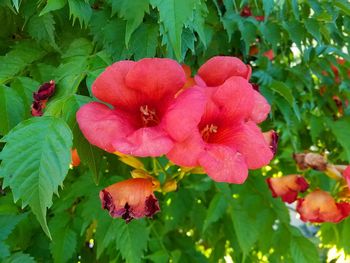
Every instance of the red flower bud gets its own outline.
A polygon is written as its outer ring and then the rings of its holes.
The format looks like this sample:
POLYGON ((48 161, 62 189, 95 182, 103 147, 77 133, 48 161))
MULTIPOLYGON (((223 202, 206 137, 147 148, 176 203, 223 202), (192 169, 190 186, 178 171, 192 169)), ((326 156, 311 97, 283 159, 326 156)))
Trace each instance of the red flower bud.
POLYGON ((297 198, 298 192, 304 192, 308 189, 309 185, 305 179, 305 178, 299 175, 289 175, 285 176, 276 178, 269 178, 266 180, 271 191, 273 197, 281 197, 281 199, 285 202, 290 203, 294 202, 297 198))
POLYGON ((50 97, 54 94, 55 90, 55 83, 53 80, 49 80, 51 81, 43 84, 39 87, 38 91, 33 93, 33 97, 35 101, 39 101, 48 99, 50 97))
POLYGON ((252 14, 251 10, 249 6, 245 6, 245 8, 244 6, 240 13, 240 16, 244 17, 248 17, 252 15, 252 14))
POLYGON ((122 217, 128 224, 133 218, 151 217, 160 210, 158 202, 156 198, 153 193, 153 186, 151 181, 147 179, 141 178, 135 178, 116 183, 104 189, 100 193, 100 197, 102 204, 102 209, 107 209, 112 217, 122 217))

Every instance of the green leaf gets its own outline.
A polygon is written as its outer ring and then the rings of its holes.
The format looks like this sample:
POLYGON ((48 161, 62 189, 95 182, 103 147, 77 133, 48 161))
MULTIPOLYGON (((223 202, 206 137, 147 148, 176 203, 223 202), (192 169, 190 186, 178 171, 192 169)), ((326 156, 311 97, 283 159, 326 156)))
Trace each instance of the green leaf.
POLYGON ((58 263, 68 262, 72 257, 75 251, 77 244, 77 235, 70 227, 71 223, 69 214, 65 213, 61 213, 56 215, 50 222, 50 227, 52 234, 52 241, 50 245, 50 249, 54 260, 54 262, 60 262, 58 263))
POLYGON ((249 51, 249 49, 250 45, 256 41, 256 26, 251 22, 244 20, 240 20, 238 24, 239 28, 239 29, 241 32, 241 38, 244 42, 245 46, 244 45, 246 55, 249 51))
POLYGON ((260 29, 264 37, 265 41, 272 44, 272 45, 275 49, 277 48, 277 44, 281 41, 281 29, 279 25, 271 22, 266 22, 268 23, 261 23, 260 25, 260 29))
POLYGON ((34 263, 36 262, 33 257, 28 254, 26 254, 22 252, 17 252, 12 255, 4 260, 3 263, 34 263))
POLYGON ((265 19, 269 18, 268 17, 271 13, 275 4, 274 1, 268 0, 263 0, 263 6, 265 19))
MULTIPOLYGON (((1 104, 0 111, 0 134, 4 135, 8 133, 11 129, 24 119, 25 111, 22 99, 19 96, 16 91, 11 88, 4 86, 0 86, 0 106, 1 104)), ((29 111, 29 108, 26 110, 29 111)))
POLYGON ((134 1, 126 0, 114 0, 116 1, 112 1, 112 15, 118 12, 120 16, 126 20, 125 46, 128 46, 129 41, 132 34, 136 29, 142 22, 144 17, 144 14, 149 12, 149 0, 132 0, 134 1))
POLYGON ((239 206, 240 205, 236 204, 232 206, 231 217, 236 235, 237 235, 238 242, 241 248, 245 255, 249 252, 253 245, 258 239, 259 233, 258 229, 258 225, 256 224, 256 220, 250 216, 244 208, 239 206))
POLYGON ((61 9, 66 5, 67 1, 68 0, 47 0, 47 4, 46 5, 40 13, 40 16, 44 15, 49 12, 61 9))
POLYGON ((204 223, 203 228, 203 232, 207 229, 209 225, 217 221, 222 217, 226 210, 228 204, 227 201, 224 196, 220 193, 216 193, 212 200, 211 200, 204 223))
POLYGON ((152 24, 146 24, 144 23, 136 30, 131 39, 130 43, 130 47, 134 54, 135 61, 145 57, 155 57, 156 53, 156 49, 158 45, 158 35, 159 37, 158 25, 152 24))
POLYGON ((22 0, 12 0, 12 3, 15 8, 17 12, 19 12, 19 8, 21 1, 22 0))
POLYGON ((283 21, 283 26, 287 31, 290 36, 291 40, 296 43, 296 44, 301 51, 301 46, 302 42, 305 38, 305 30, 303 26, 303 24, 296 20, 290 20, 292 21, 284 22, 283 21))
POLYGON ((68 0, 69 7, 70 13, 70 17, 74 18, 73 19, 73 26, 74 24, 76 19, 78 19, 81 26, 82 27, 84 27, 84 25, 87 27, 90 20, 92 14, 92 10, 90 5, 88 1, 80 0, 68 0))
POLYGON ((50 237, 49 230, 46 221, 46 214, 47 210, 52 204, 52 199, 53 193, 57 193, 58 186, 61 185, 67 173, 71 159, 70 150, 72 146, 72 134, 68 126, 63 120, 51 117, 41 117, 27 120, 21 123, 1 140, 6 143, 0 155, 1 162, 0 169, 0 177, 4 178, 3 187, 10 187, 14 197, 14 201, 21 199, 23 206, 29 205, 36 216, 46 234, 50 237))
POLYGON ((116 221, 118 231, 115 233, 116 237, 116 245, 118 249, 127 263, 136 263, 141 262, 142 258, 147 247, 147 243, 149 234, 149 230, 143 220, 135 220, 128 224, 121 220, 116 221))
POLYGON ((30 78, 26 77, 18 77, 12 82, 11 83, 11 88, 16 91, 23 101, 23 105, 25 108, 25 115, 29 117, 30 115, 30 108, 33 101, 33 92, 37 91, 40 86, 40 83, 30 78))
POLYGON ((333 2, 335 6, 337 6, 342 12, 348 16, 350 16, 350 5, 348 1, 344 0, 334 0, 333 2))
POLYGON ((39 16, 35 15, 30 18, 27 25, 28 27, 28 33, 35 39, 39 41, 45 41, 49 42, 55 46, 55 39, 54 35, 55 27, 54 28, 55 22, 53 16, 49 13, 46 14, 41 16, 39 16))
POLYGON ((315 263, 320 262, 320 258, 319 257, 318 252, 314 244, 304 237, 302 236, 293 236, 292 240, 291 238, 290 251, 291 255, 295 263, 308 263, 312 262, 315 263))
POLYGON ((45 52, 41 47, 32 41, 23 40, 19 42, 13 47, 11 51, 4 56, 0 56, 0 84, 1 84, 7 81, 24 69, 30 64, 35 61, 43 57, 45 52))
POLYGON ((305 26, 306 28, 309 32, 318 42, 318 43, 322 43, 322 39, 320 31, 320 25, 318 21, 316 19, 312 18, 308 18, 305 22, 305 26))
POLYGON ((339 144, 344 148, 344 152, 345 152, 347 156, 347 160, 350 161, 350 139, 349 141, 350 135, 350 119, 348 116, 347 118, 343 118, 339 120, 335 121, 331 121, 329 118, 327 122, 329 128, 330 128, 339 144))
POLYGON ((170 0, 166 1, 158 0, 151 0, 151 4, 156 7, 159 11, 160 20, 164 25, 165 33, 169 35, 170 42, 174 50, 175 55, 178 60, 182 60, 181 52, 182 48, 181 37, 184 24, 191 19, 193 15, 193 11, 195 7, 195 0, 170 0))
POLYGON ((0 226, 1 224, 0 233, 0 259, 9 256, 10 252, 7 245, 4 242, 9 236, 19 222, 27 216, 27 214, 13 215, 4 214, 0 214, 0 226))
POLYGON ((292 108, 294 103, 294 98, 290 88, 284 83, 280 81, 275 80, 274 79, 268 87, 274 91, 278 93, 289 103, 292 108))

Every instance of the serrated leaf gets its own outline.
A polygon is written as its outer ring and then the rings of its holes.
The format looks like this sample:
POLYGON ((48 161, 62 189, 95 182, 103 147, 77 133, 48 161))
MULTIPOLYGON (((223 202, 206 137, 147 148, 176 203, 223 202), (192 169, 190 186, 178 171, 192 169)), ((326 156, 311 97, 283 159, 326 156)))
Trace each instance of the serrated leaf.
POLYGON ((55 46, 55 39, 54 35, 55 27, 54 28, 55 22, 53 16, 49 13, 46 14, 41 16, 35 15, 30 18, 27 25, 28 29, 28 33, 35 39, 39 41, 45 41, 49 42, 53 45, 55 46))
POLYGON ((318 252, 314 244, 303 236, 294 236, 291 240, 290 247, 290 251, 292 258, 293 259, 295 263, 308 263, 312 262, 315 263, 320 262, 320 258, 319 257, 318 252))
POLYGON ((277 48, 277 44, 281 41, 281 29, 279 25, 271 22, 266 22, 268 23, 261 23, 260 25, 260 29, 266 41, 272 44, 272 45, 275 49, 277 48))
POLYGON ((4 242, 8 237, 14 229, 15 227, 27 214, 13 215, 4 214, 0 214, 0 227, 1 225, 0 232, 0 259, 9 256, 10 252, 8 247, 4 242))
POLYGON ((249 50, 250 45, 256 41, 256 26, 251 22, 244 20, 240 20, 238 24, 239 29, 241 32, 241 38, 244 42, 245 46, 245 53, 247 54, 249 50))
POLYGON ((118 231, 115 233, 116 237, 116 245, 118 249, 127 263, 136 263, 141 262, 142 258, 147 247, 147 244, 149 233, 150 232, 146 225, 144 221, 140 220, 135 220, 130 223, 126 224, 123 220, 116 221, 118 231))
POLYGON ((52 241, 50 244, 50 248, 54 261, 60 263, 68 262, 72 257, 75 251, 77 243, 77 234, 70 228, 70 224, 71 224, 69 215, 65 213, 61 213, 56 215, 50 222, 50 227, 52 234, 52 241))
POLYGON ((249 215, 243 208, 237 205, 233 205, 232 208, 231 217, 236 235, 237 235, 238 242, 240 246, 240 247, 245 255, 250 251, 253 245, 258 239, 259 234, 258 227, 256 223, 256 220, 250 216, 249 215))
POLYGON ((344 148, 344 152, 345 152, 347 156, 347 160, 350 161, 350 139, 349 141, 350 135, 350 119, 348 116, 347 118, 343 118, 339 120, 335 121, 331 121, 329 118, 327 122, 329 128, 330 128, 339 144, 344 148))
POLYGON ((289 103, 292 108, 294 103, 294 98, 290 88, 284 83, 280 81, 273 80, 269 86, 269 88, 278 93, 289 103))
POLYGON ((67 1, 68 0, 47 0, 47 4, 46 5, 40 13, 40 16, 44 15, 49 12, 61 9, 66 5, 67 1))
POLYGON ((305 38, 305 30, 303 26, 303 24, 296 20, 290 20, 292 21, 284 22, 283 21, 283 26, 287 31, 290 36, 291 40, 296 43, 296 44, 301 51, 301 46, 302 42, 305 38))
POLYGON ((142 22, 143 20, 144 14, 149 12, 149 0, 135 0, 131 1, 127 0, 114 0, 116 1, 112 1, 112 15, 116 12, 118 12, 120 16, 126 20, 125 44, 128 48, 128 45, 130 38, 132 34, 142 22))
POLYGON ((23 40, 19 42, 4 56, 0 56, 0 84, 1 84, 7 81, 24 69, 30 64, 44 56, 45 52, 41 47, 32 41, 23 40))
POLYGON ((25 109, 25 115, 29 117, 30 115, 30 107, 33 101, 33 92, 37 91, 40 86, 40 83, 30 78, 26 77, 18 77, 12 82, 11 83, 11 88, 16 91, 23 101, 25 109))
POLYGON ((36 216, 46 234, 50 237, 49 230, 46 221, 46 214, 47 210, 52 204, 52 199, 53 193, 57 193, 58 188, 62 183, 67 173, 71 159, 70 152, 72 145, 72 134, 66 123, 61 119, 50 117, 41 117, 27 120, 19 124, 8 134, 1 140, 6 143, 0 155, 1 162, 0 167, 0 177, 4 178, 3 187, 11 187, 15 202, 21 198, 23 206, 29 205, 36 216))
MULTIPOLYGON (((0 134, 4 135, 8 133, 11 129, 24 119, 25 111, 22 99, 19 96, 16 91, 11 88, 1 85, 0 86, 0 106, 1 104, 0 111, 0 134)), ((29 107, 27 110, 29 111, 29 107)))
POLYGON ((70 13, 70 17, 74 18, 73 19, 73 26, 74 24, 76 19, 78 19, 81 26, 82 27, 87 26, 90 20, 92 13, 92 9, 90 5, 87 1, 81 0, 68 0, 69 7, 70 13))
POLYGON ((174 50, 175 55, 178 60, 182 60, 181 52, 182 48, 181 37, 184 24, 193 17, 193 11, 195 7, 195 0, 170 0, 166 1, 158 0, 151 0, 151 4, 156 7, 159 11, 160 20, 164 25, 165 33, 169 35, 170 42, 174 50))
POLYGON ((136 60, 138 60, 142 58, 149 57, 154 57, 156 53, 156 49, 158 45, 158 38, 159 34, 158 29, 158 25, 152 24, 146 24, 144 23, 135 31, 130 41, 130 47, 134 54, 135 61, 136 60))
POLYGON ((12 255, 4 260, 3 263, 34 263, 36 262, 32 256, 28 254, 26 254, 22 252, 17 252, 12 255))
POLYGON ((209 225, 215 222, 221 218, 225 212, 228 205, 226 198, 220 193, 216 193, 209 205, 206 217, 204 222, 203 229, 204 232, 207 229, 209 225))

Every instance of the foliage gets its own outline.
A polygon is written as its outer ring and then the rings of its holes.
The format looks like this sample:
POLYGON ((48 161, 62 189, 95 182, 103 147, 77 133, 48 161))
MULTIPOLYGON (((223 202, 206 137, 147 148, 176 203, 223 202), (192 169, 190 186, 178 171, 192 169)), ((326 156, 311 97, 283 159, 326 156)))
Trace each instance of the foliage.
MULTIPOLYGON (((267 176, 298 173, 291 154, 311 149, 320 153, 329 152, 328 158, 332 163, 350 164, 350 107, 349 52, 350 4, 344 0, 316 1, 180 0, 161 1, 157 0, 105 0, 0 0, 0 19, 2 26, 0 33, 0 186, 0 259, 6 262, 69 262, 75 260, 85 262, 222 262, 229 256, 236 262, 324 262, 329 247, 336 247, 350 253, 349 241, 350 219, 337 224, 326 223, 316 227, 317 235, 312 237, 291 224, 289 209, 281 200, 273 198, 265 182, 267 176), (144 57, 171 57, 196 69, 208 59, 219 54, 239 57, 254 68, 251 82, 259 84, 261 93, 270 101, 272 109, 269 119, 262 124, 262 130, 276 129, 280 134, 279 151, 270 166, 251 172, 248 181, 242 185, 228 185, 211 181, 207 176, 194 174, 181 181, 176 192, 157 195, 162 210, 152 219, 143 219, 125 224, 121 220, 113 219, 102 209, 98 196, 99 191, 114 182, 129 178, 130 168, 121 162, 117 156, 104 152, 89 144, 78 128, 75 117, 78 108, 91 100, 91 83, 112 62, 127 59, 137 60, 144 57), (44 117, 30 117, 31 94, 43 83, 52 79, 56 81, 56 94, 48 101, 44 117), (70 148, 77 148, 82 162, 81 166, 69 169, 70 148), (254 15, 244 18, 240 13, 245 5, 249 5, 254 15), (274 58, 270 61, 264 53, 273 50, 274 58), (336 57, 345 58, 345 64, 338 63, 336 57), (253 16, 264 16, 264 21, 259 21, 253 16), (256 54, 250 52, 253 46, 258 50, 256 54), (332 68, 332 64, 338 69, 337 75, 332 68), (339 97, 340 104, 333 99, 339 97)), ((336 194, 339 185, 320 172, 306 171, 305 175, 312 185, 336 194)), ((143 159, 144 166, 150 166, 151 160, 143 159)))

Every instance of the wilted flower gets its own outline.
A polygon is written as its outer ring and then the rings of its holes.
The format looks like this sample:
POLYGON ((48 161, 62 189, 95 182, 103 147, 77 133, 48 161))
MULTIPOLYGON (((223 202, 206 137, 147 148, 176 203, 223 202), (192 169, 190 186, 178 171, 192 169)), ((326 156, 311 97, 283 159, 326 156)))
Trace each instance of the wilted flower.
POLYGON ((325 171, 327 167, 327 161, 325 157, 319 154, 315 153, 297 153, 292 155, 299 169, 302 170, 309 168, 320 171, 325 171))
POLYGON ((344 177, 347 182, 349 188, 350 190, 350 165, 344 170, 343 175, 344 177))
POLYGON ((39 117, 43 115, 43 107, 44 109, 42 102, 40 101, 33 101, 32 105, 31 106, 31 114, 32 116, 39 117))
POLYGON ((158 202, 156 198, 153 193, 153 186, 151 181, 147 179, 139 178, 135 178, 116 183, 104 189, 100 193, 100 197, 102 204, 102 208, 108 210, 110 215, 113 217, 119 217, 123 218, 126 222, 130 222, 133 218, 151 217, 160 210, 158 202))
POLYGON ((350 215, 350 203, 344 202, 336 202, 332 196, 327 192, 321 190, 317 190, 307 195, 306 198, 298 199, 297 210, 300 215, 301 221, 318 223, 325 222, 331 222, 335 223, 339 222, 345 218, 350 215))
POLYGON ((269 130, 271 131, 265 132, 263 134, 265 139, 273 153, 275 155, 277 151, 279 137, 278 133, 273 130, 269 130))
POLYGON ((202 117, 198 120, 197 125, 192 131, 191 136, 179 138, 172 134, 177 131, 168 131, 176 141, 175 147, 167 154, 169 159, 177 165, 186 166, 202 166, 210 177, 219 182, 243 183, 248 175, 248 169, 255 169, 267 164, 272 159, 273 154, 257 124, 266 118, 270 108, 264 97, 254 90, 248 81, 252 69, 237 58, 231 57, 215 57, 207 61, 198 71, 198 74, 195 78, 197 84, 206 95, 206 103, 205 108, 202 112, 202 117))
POLYGON ((297 198, 299 192, 304 192, 308 189, 309 185, 305 179, 305 178, 299 175, 288 175, 286 176, 273 178, 269 178, 266 180, 271 191, 273 197, 281 197, 281 199, 285 202, 290 203, 294 202, 297 198))
POLYGON ((186 136, 190 128, 195 125, 195 121, 200 118, 201 108, 204 103, 204 99, 198 98, 199 94, 198 90, 190 88, 180 94, 175 101, 175 96, 183 87, 185 83, 185 73, 179 64, 172 59, 146 58, 137 62, 129 61, 120 61, 107 68, 95 81, 92 86, 92 92, 98 99, 113 106, 112 109, 106 105, 99 102, 94 102, 84 105, 77 113, 77 121, 85 137, 93 144, 109 152, 119 152, 136 156, 159 156, 168 152, 173 147, 173 141, 166 130, 176 130, 186 136), (171 114, 175 111, 181 112, 181 117, 171 114))

